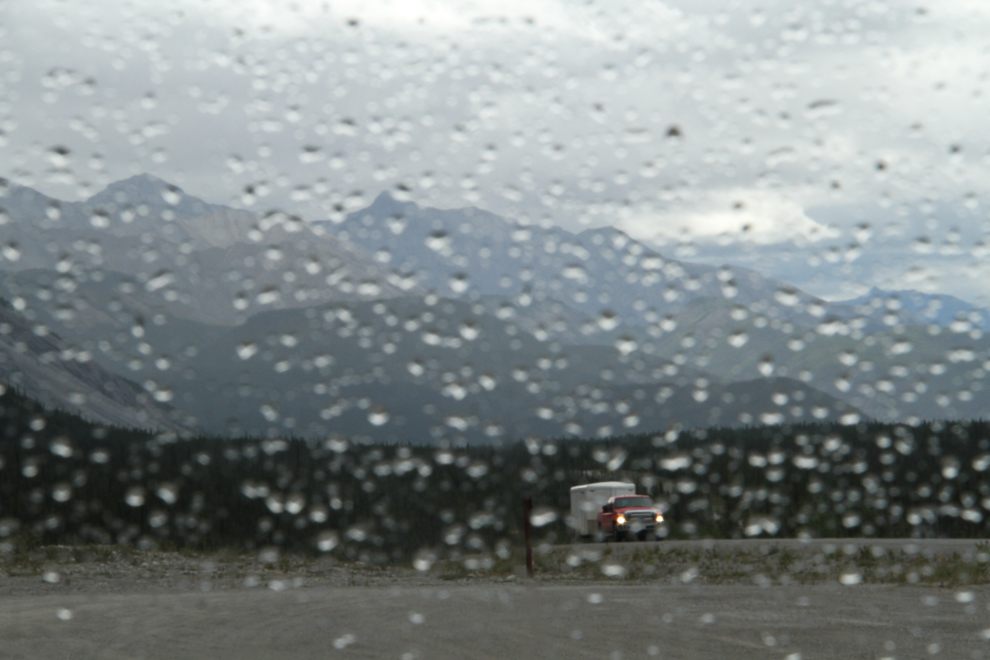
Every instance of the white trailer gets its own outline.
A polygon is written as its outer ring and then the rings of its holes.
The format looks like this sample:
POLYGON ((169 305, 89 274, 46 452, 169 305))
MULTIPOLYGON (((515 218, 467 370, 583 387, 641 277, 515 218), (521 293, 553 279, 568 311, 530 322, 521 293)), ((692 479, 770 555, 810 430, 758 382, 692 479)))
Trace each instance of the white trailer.
POLYGON ((579 537, 586 537, 596 534, 598 530, 597 516, 603 506, 610 497, 617 495, 635 495, 635 485, 631 483, 614 482, 601 482, 583 485, 575 486, 570 489, 572 526, 579 537))

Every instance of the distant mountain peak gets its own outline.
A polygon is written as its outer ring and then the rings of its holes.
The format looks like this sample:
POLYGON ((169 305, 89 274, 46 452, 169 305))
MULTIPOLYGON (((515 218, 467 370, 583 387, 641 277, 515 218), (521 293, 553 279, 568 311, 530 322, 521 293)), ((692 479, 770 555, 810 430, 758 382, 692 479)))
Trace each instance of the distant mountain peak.
POLYGON ((110 185, 112 186, 120 184, 137 183, 147 182, 155 185, 168 186, 174 185, 161 178, 149 173, 141 173, 116 182, 110 185))
POLYGON ((378 203, 386 203, 390 201, 395 202, 397 201, 388 190, 384 190, 375 197, 373 204, 378 203))
POLYGON ((88 199, 85 204, 91 207, 100 207, 112 213, 130 207, 144 205, 159 213, 169 210, 177 218, 190 218, 213 213, 226 207, 210 204, 185 192, 178 186, 151 174, 143 173, 109 184, 105 189, 88 199))
POLYGON ((378 217, 399 214, 406 214, 410 208, 417 210, 421 207, 413 202, 405 202, 398 200, 388 191, 382 191, 374 200, 371 205, 365 208, 361 213, 368 214, 378 217))
POLYGON ((909 289, 894 290, 882 289, 874 285, 869 292, 856 298, 839 302, 838 304, 863 307, 885 308, 903 315, 917 323, 933 323, 947 328, 959 319, 967 320, 973 327, 983 330, 990 329, 990 311, 972 303, 949 294, 934 293, 930 294, 909 289), (888 303, 897 303, 892 306, 888 303))
POLYGON ((151 174, 143 173, 110 184, 103 190, 90 198, 86 203, 91 205, 108 203, 121 204, 151 203, 156 206, 165 203, 177 204, 185 194, 179 187, 151 174))
POLYGON ((593 244, 603 244, 610 243, 613 247, 620 248, 628 244, 634 243, 638 242, 622 230, 611 226, 603 226, 583 230, 578 235, 579 238, 589 241, 593 244))
POLYGON ((509 224, 506 219, 487 211, 472 206, 443 209, 427 206, 411 201, 400 201, 388 191, 382 191, 368 207, 347 215, 351 222, 367 224, 370 218, 377 222, 390 222, 394 219, 399 219, 410 224, 428 230, 449 230, 461 225, 466 221, 475 224, 480 224, 501 229, 509 224))

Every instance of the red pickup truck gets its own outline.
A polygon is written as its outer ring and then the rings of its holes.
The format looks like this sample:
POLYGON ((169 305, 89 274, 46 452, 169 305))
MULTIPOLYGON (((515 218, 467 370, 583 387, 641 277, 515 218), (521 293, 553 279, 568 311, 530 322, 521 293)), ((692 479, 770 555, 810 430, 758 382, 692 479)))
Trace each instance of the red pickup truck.
POLYGON ((610 497, 598 515, 598 525, 600 534, 618 541, 624 538, 637 538, 645 540, 657 537, 656 530, 664 519, 661 511, 653 506, 651 499, 644 495, 618 495, 610 497))

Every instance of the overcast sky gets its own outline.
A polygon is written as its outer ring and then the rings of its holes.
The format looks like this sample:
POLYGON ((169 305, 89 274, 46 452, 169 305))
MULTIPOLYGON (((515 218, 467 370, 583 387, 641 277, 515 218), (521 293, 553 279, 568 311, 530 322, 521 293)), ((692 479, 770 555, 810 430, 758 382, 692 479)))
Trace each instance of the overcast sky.
POLYGON ((851 297, 874 285, 951 293, 990 306, 990 159, 990 38, 990 8, 984 0, 897 1, 649 1, 500 0, 496 2, 200 0, 192 2, 5 0, 0 8, 0 174, 63 199, 83 199, 113 180, 151 171, 208 201, 261 210, 280 208, 310 219, 326 219, 366 205, 383 189, 428 206, 479 206, 521 222, 551 222, 573 230, 610 223, 680 259, 747 265, 829 298, 851 297))

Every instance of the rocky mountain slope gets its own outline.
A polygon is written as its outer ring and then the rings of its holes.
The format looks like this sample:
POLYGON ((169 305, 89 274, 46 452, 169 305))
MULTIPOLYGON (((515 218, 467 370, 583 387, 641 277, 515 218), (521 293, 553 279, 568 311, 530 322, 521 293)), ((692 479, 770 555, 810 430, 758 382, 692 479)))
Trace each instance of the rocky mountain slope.
POLYGON ((575 234, 559 227, 513 222, 475 208, 441 210, 398 201, 383 192, 368 208, 349 214, 342 223, 314 223, 331 233, 376 255, 394 270, 415 279, 421 286, 447 297, 501 296, 522 307, 553 299, 602 322, 589 333, 607 329, 619 323, 632 327, 653 328, 676 316, 689 302, 701 298, 719 298, 773 318, 811 327, 835 319, 853 323, 866 330, 879 330, 893 323, 914 324, 921 320, 910 312, 857 304, 829 303, 783 282, 744 268, 729 265, 716 267, 670 259, 613 227, 591 229, 575 234))
POLYGON ((164 399, 146 391, 136 383, 101 367, 92 360, 92 354, 66 342, 51 332, 46 325, 31 323, 5 300, 0 299, 0 371, 4 387, 13 387, 49 408, 73 412, 90 421, 124 428, 183 431, 187 429, 176 422, 164 399))
POLYGON ((872 417, 888 420, 984 414, 978 374, 987 349, 979 330, 941 329, 913 308, 863 301, 834 305, 749 270, 696 265, 665 258, 613 228, 573 233, 551 227, 522 226, 476 209, 440 211, 382 197, 340 223, 308 223, 281 213, 255 214, 205 202, 146 174, 113 184, 84 203, 57 202, 29 189, 7 184, 0 204, 7 222, 0 226, 0 295, 12 300, 27 323, 44 328, 95 366, 141 385, 137 395, 170 405, 170 424, 218 433, 345 435, 392 442, 489 441, 529 436, 597 435, 671 427, 872 417))
POLYGON ((0 270, 46 269, 80 280, 93 280, 92 274, 111 271, 129 275, 159 299, 159 306, 170 314, 205 322, 232 325, 258 311, 340 300, 385 298, 405 293, 410 287, 392 277, 371 258, 334 237, 314 230, 297 218, 276 211, 263 216, 203 202, 148 174, 113 184, 85 202, 71 203, 51 199, 29 188, 4 183, 0 204, 5 221, 0 227, 0 270))

